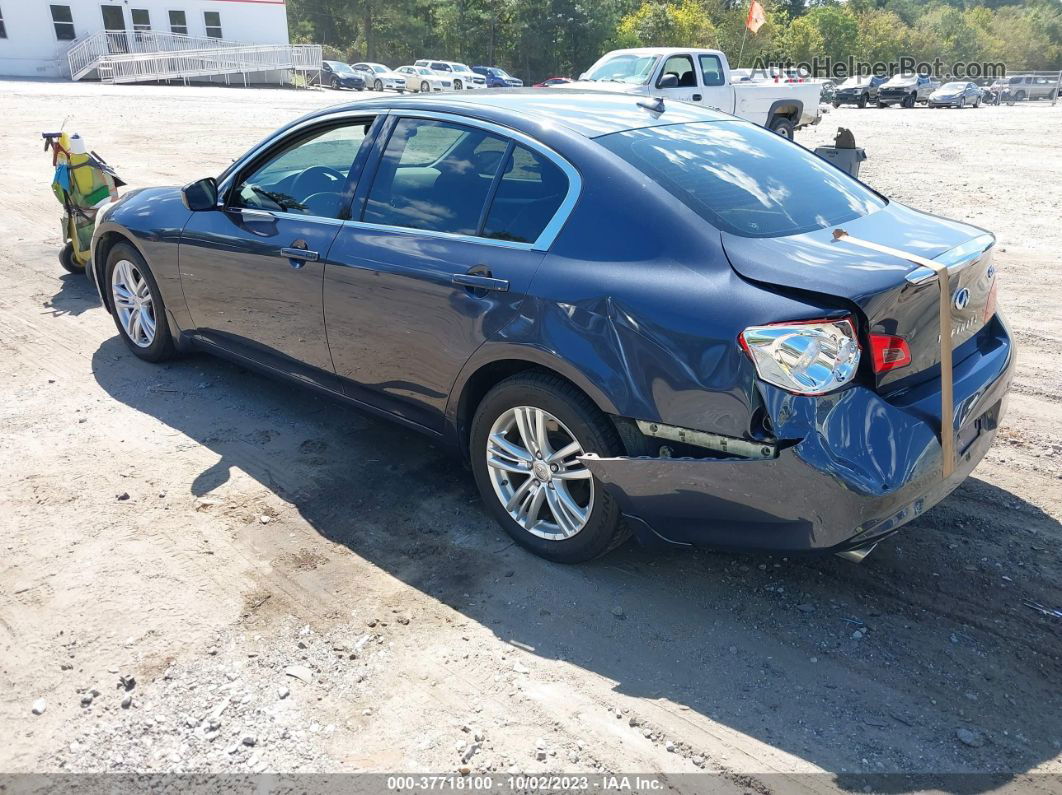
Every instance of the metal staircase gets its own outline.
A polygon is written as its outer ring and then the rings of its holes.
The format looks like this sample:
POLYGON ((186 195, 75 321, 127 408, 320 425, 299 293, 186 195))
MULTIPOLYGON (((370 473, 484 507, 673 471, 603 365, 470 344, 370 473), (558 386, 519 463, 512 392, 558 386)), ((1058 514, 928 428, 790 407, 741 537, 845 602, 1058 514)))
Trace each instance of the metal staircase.
POLYGON ((217 39, 147 31, 127 32, 99 31, 76 41, 66 53, 71 77, 74 81, 95 75, 103 83, 118 83, 195 79, 220 76, 242 75, 245 85, 251 75, 287 71, 314 73, 321 70, 322 54, 321 45, 247 44, 217 39))

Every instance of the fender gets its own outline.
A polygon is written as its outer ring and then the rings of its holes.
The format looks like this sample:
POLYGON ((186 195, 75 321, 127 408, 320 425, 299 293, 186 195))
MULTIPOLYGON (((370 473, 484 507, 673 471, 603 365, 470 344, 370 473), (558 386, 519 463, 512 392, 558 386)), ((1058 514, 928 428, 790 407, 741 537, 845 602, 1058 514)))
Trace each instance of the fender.
POLYGON ((768 111, 766 124, 764 126, 769 128, 771 124, 779 115, 791 119, 795 125, 799 125, 803 114, 803 109, 804 105, 802 101, 797 99, 783 99, 774 101, 768 111), (795 116, 788 111, 783 113, 778 110, 785 106, 795 106, 796 109, 795 116))
POLYGON ((461 369, 451 389, 444 412, 447 426, 453 431, 457 432, 459 404, 471 377, 484 367, 496 362, 509 360, 522 361, 549 369, 568 379, 588 395, 603 412, 610 414, 619 414, 618 410, 612 400, 580 370, 569 361, 561 358, 551 351, 534 343, 487 341, 477 349, 461 369))

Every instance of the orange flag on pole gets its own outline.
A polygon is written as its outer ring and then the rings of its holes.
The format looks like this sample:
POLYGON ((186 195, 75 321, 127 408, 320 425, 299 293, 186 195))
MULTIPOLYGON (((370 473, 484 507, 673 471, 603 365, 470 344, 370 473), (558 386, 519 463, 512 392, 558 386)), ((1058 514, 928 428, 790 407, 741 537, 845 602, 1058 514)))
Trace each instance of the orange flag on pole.
POLYGON ((766 22, 766 16, 763 6, 756 0, 751 0, 748 14, 746 22, 746 28, 755 34, 766 22))

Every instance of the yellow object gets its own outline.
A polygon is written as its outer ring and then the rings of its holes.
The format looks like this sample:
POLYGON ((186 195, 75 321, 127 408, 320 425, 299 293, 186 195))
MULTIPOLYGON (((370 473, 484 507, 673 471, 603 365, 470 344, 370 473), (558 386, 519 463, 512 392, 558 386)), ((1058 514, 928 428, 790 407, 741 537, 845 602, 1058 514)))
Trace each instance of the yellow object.
POLYGON ((76 133, 69 137, 64 133, 60 140, 60 145, 69 153, 69 164, 71 171, 71 179, 80 195, 86 196, 93 191, 94 175, 92 167, 88 165, 90 161, 83 139, 76 133))

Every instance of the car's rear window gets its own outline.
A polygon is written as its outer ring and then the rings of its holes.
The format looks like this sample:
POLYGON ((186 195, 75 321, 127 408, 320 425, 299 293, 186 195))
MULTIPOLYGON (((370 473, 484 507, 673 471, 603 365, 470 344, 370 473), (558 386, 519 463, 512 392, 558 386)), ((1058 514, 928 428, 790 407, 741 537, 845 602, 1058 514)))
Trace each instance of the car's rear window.
POLYGON ((748 237, 776 237, 821 229, 861 217, 884 207, 887 202, 863 185, 809 151, 757 125, 737 120, 657 126, 615 133, 597 138, 598 142, 652 179, 700 216, 720 230, 748 237))

